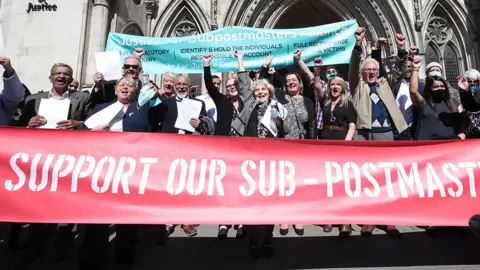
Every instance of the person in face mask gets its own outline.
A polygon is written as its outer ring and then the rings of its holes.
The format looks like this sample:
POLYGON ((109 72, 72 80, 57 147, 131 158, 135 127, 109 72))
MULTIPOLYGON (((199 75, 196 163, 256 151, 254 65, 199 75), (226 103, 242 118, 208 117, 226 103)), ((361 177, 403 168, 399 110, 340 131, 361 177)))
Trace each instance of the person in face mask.
POLYGON ((476 95, 478 91, 479 93, 480 87, 479 81, 480 77, 480 72, 474 69, 467 71, 464 76, 468 83, 468 90, 471 91, 472 95, 476 95))
POLYGON ((338 73, 335 67, 333 66, 329 66, 328 68, 327 66, 326 73, 326 80, 329 81, 334 77, 338 75, 338 73))
POLYGON ((442 67, 439 63, 435 62, 432 62, 428 64, 426 68, 427 76, 430 77, 443 77, 442 71, 443 71, 442 67))
POLYGON ((426 71, 427 77, 439 77, 443 79, 444 79, 447 84, 447 87, 449 91, 450 95, 455 103, 461 104, 459 91, 450 85, 443 75, 443 68, 439 63, 435 62, 430 62, 426 67, 426 71))
POLYGON ((447 82, 440 76, 427 76, 423 97, 418 91, 418 83, 419 71, 423 61, 417 56, 413 59, 412 68, 412 74, 410 81, 409 89, 412 102, 415 107, 419 112, 420 116, 416 137, 417 140, 435 140, 458 139, 465 139, 465 134, 466 120, 461 113, 463 110, 460 103, 455 103, 450 94, 447 82))

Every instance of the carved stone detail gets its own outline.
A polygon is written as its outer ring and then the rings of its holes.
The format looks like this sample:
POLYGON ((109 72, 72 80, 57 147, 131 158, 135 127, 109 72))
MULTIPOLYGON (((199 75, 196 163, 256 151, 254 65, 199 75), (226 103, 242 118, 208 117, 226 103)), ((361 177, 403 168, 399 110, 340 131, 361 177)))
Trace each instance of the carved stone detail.
POLYGON ((379 6, 375 0, 369 0, 370 3, 374 9, 376 13, 382 24, 383 28, 385 31, 387 40, 388 40, 390 51, 390 55, 394 55, 395 54, 394 47, 395 49, 394 38, 392 35, 392 31, 391 31, 389 22, 379 6))
POLYGON ((433 17, 430 21, 427 27, 426 36, 427 37, 425 37, 427 41, 431 41, 438 45, 441 45, 446 43, 450 40, 451 40, 454 34, 452 29, 447 21, 442 18, 437 17, 433 17))
POLYGON ((146 11, 146 16, 152 18, 156 17, 158 13, 159 5, 159 0, 143 0, 145 1, 144 4, 146 11))
POLYGON ((189 36, 194 35, 199 33, 199 31, 197 28, 195 24, 190 17, 190 16, 187 15, 183 18, 182 18, 176 26, 174 30, 174 35, 178 37, 189 36))
POLYGON ((144 36, 143 32, 139 25, 137 23, 133 22, 128 22, 121 31, 121 33, 130 35, 143 36, 144 36))
POLYGON ((364 21, 366 25, 367 30, 368 29, 372 36, 374 40, 378 39, 375 29, 373 25, 361 9, 358 5, 357 3, 352 1, 352 3, 355 9, 360 15, 364 21))
POLYGON ((273 8, 271 7, 277 4, 278 4, 279 0, 270 0, 266 6, 263 9, 258 16, 255 23, 254 27, 259 27, 263 26, 265 22, 263 21, 267 12, 273 8))
POLYGON ((420 0, 413 0, 412 2, 414 10, 415 20, 415 31, 419 32, 421 31, 424 24, 424 20, 421 11, 421 4, 420 0))

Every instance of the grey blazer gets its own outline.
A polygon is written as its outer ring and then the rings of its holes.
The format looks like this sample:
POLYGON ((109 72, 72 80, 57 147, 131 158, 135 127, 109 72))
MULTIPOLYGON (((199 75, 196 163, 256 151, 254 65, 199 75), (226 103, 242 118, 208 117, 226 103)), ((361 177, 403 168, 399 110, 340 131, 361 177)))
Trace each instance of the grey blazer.
POLYGON ((232 124, 232 128, 236 131, 242 136, 244 136, 245 130, 251 115, 253 111, 259 102, 256 101, 252 93, 250 80, 248 72, 239 72, 237 73, 239 84, 239 94, 241 99, 243 103, 243 109, 239 115, 232 124))
MULTIPOLYGON (((69 93, 70 104, 69 115, 69 119, 64 120, 71 120, 84 121, 90 113, 91 109, 91 101, 89 93, 79 92, 69 93)), ((27 127, 31 118, 37 115, 39 108, 41 99, 47 99, 49 96, 49 92, 42 92, 29 96, 25 101, 25 107, 19 121, 19 126, 27 127)))

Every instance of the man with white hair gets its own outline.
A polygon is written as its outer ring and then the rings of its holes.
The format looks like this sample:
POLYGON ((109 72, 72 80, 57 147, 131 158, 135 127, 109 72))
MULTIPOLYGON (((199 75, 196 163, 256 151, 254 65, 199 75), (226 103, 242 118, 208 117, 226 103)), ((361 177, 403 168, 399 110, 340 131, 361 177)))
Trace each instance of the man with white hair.
MULTIPOLYGON (((381 140, 394 141, 393 129, 395 128, 399 134, 408 128, 408 126, 397 104, 391 88, 396 85, 402 77, 401 72, 396 72, 389 74, 385 77, 379 78, 379 74, 380 64, 374 59, 368 58, 361 64, 362 50, 362 44, 365 38, 365 29, 360 26, 355 33, 356 43, 352 53, 349 71, 349 78, 352 100, 357 113, 357 131, 355 135, 355 140, 381 140)), ((396 34, 395 38, 399 51, 396 66, 404 66, 407 60, 407 53, 405 49, 406 38, 400 34, 396 34)), ((388 235, 394 238, 399 238, 400 234, 396 227, 390 225, 385 227, 388 235)), ((377 225, 362 225, 361 235, 370 236, 377 225)))
MULTIPOLYGON (((369 58, 361 63, 362 48, 361 46, 365 36, 365 29, 361 27, 355 32, 356 41, 356 45, 352 53, 351 62, 349 73, 349 79, 353 102, 358 115, 356 140, 394 140, 393 129, 395 127, 399 133, 403 132, 408 126, 401 112, 397 105, 391 89, 398 83, 401 78, 401 74, 393 73, 387 75, 387 78, 379 78, 379 64, 375 59, 369 58)), ((397 60, 396 66, 403 66, 407 60, 407 53, 405 50, 405 44, 406 38, 400 34, 396 34, 395 38, 399 49, 399 56, 397 60)))

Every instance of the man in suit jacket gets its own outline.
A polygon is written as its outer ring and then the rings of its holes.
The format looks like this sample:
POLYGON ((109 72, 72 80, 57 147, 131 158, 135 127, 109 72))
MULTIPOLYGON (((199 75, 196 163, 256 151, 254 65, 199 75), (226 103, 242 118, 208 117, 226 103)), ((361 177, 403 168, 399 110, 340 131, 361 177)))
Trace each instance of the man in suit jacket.
MULTIPOLYGON (((162 104, 158 105, 155 110, 157 112, 151 117, 150 121, 154 123, 161 123, 160 133, 187 134, 192 134, 192 132, 178 129, 174 126, 178 116, 178 109, 177 104, 181 102, 185 99, 192 99, 202 103, 202 109, 198 118, 193 118, 190 120, 190 124, 196 131, 196 133, 204 134, 208 133, 208 125, 205 121, 208 117, 205 109, 205 105, 203 101, 189 97, 191 86, 191 82, 187 75, 181 75, 176 78, 174 89, 176 95, 162 100, 162 104)), ((192 225, 182 225, 181 227, 187 236, 191 237, 197 235, 197 229, 192 225)), ((167 235, 172 234, 176 226, 177 225, 167 224, 167 235)))
POLYGON ((201 134, 205 134, 207 130, 204 122, 201 121, 202 117, 208 118, 205 107, 205 103, 199 99, 193 98, 189 98, 190 88, 190 79, 185 75, 181 75, 176 78, 175 87, 176 96, 173 96, 163 100, 162 104, 160 104, 158 109, 159 113, 157 120, 154 122, 162 122, 160 133, 165 133, 188 134, 192 134, 193 133, 185 130, 180 130, 175 127, 175 123, 177 119, 178 115, 178 110, 177 104, 181 102, 185 99, 192 99, 202 103, 202 107, 201 112, 199 118, 193 118, 190 120, 190 124, 197 132, 201 134))
MULTIPOLYGON (((68 118, 57 123, 57 129, 75 129, 79 127, 86 118, 90 111, 90 95, 85 93, 78 92, 74 93, 69 93, 68 86, 72 81, 73 70, 68 64, 58 63, 51 68, 49 79, 52 84, 51 91, 38 93, 30 96, 26 99, 25 107, 19 121, 20 126, 32 128, 37 128, 46 124, 47 120, 42 116, 37 114, 42 99, 47 99, 70 100, 70 106, 68 118)), ((25 252, 19 261, 20 266, 32 263, 38 258, 45 249, 48 239, 47 237, 49 229, 58 225, 56 224, 31 224, 30 228, 29 243, 25 252)), ((74 236, 72 232, 73 224, 61 224, 58 229, 58 234, 55 243, 57 259, 61 260, 65 258, 69 249, 73 243, 74 236)))
POLYGON ((43 92, 32 95, 27 98, 25 102, 25 107, 19 122, 21 126, 36 128, 40 127, 46 124, 46 119, 42 116, 38 114, 40 103, 42 99, 55 99, 59 100, 70 99, 70 106, 68 118, 63 121, 57 123, 59 129, 75 129, 85 120, 91 109, 90 95, 82 92, 69 93, 68 86, 73 79, 72 78, 73 69, 66 64, 58 63, 51 68, 51 72, 49 79, 52 84, 52 89, 47 92, 43 92))

